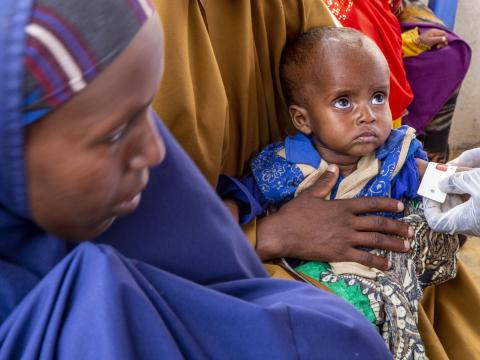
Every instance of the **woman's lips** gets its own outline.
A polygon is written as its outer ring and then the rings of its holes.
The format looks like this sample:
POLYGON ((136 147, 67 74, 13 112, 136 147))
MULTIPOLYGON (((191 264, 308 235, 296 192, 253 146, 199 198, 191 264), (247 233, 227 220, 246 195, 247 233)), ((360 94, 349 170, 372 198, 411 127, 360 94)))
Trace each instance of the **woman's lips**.
POLYGON ((137 208, 140 203, 141 199, 141 191, 131 198, 131 199, 124 201, 113 208, 113 213, 117 216, 122 216, 128 214, 132 212, 137 208))
POLYGON ((139 187, 136 187, 136 191, 125 200, 112 207, 112 212, 114 217, 123 216, 128 214, 134 211, 139 206, 141 199, 141 195, 143 191, 147 185, 149 180, 149 173, 147 168, 141 174, 140 182, 139 183, 139 187))

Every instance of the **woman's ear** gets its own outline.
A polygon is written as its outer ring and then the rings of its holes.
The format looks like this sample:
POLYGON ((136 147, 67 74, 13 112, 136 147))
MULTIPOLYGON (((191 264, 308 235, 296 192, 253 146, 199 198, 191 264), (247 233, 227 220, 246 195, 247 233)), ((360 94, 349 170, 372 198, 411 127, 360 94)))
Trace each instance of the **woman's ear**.
POLYGON ((297 105, 289 105, 289 111, 292 122, 296 129, 297 129, 306 135, 311 135, 312 131, 309 118, 308 111, 304 108, 297 105))

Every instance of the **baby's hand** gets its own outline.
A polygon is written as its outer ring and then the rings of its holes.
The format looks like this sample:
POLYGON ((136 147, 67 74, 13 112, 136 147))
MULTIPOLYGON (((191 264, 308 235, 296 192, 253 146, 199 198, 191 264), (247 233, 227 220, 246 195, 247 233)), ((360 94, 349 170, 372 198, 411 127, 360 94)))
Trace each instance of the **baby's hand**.
POLYGON ((437 48, 441 48, 445 47, 448 43, 448 40, 445 31, 438 29, 429 29, 421 34, 420 37, 420 42, 425 45, 432 47, 436 46, 437 48))

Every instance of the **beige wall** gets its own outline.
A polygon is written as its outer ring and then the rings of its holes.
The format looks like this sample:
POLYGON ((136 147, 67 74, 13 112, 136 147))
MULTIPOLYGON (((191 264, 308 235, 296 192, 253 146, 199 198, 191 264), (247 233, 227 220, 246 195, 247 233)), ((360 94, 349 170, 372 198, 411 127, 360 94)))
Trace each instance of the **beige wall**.
POLYGON ((480 44, 480 29, 478 25, 480 17, 480 1, 476 0, 459 0, 458 9, 455 26, 455 32, 467 41, 472 49, 472 60, 469 71, 463 83, 455 111, 452 129, 450 137, 450 145, 452 150, 463 149, 480 146, 480 44))

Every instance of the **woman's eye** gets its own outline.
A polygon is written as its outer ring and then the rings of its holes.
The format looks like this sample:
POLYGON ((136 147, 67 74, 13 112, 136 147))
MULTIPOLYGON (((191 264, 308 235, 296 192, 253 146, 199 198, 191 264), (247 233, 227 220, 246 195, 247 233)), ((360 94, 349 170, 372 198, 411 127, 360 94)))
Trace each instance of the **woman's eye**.
POLYGON ((111 144, 114 144, 120 141, 126 133, 128 128, 128 124, 126 124, 122 126, 109 135, 107 136, 106 141, 111 144))
POLYGON ((347 99, 349 98, 338 98, 334 103, 334 107, 340 109, 346 109, 350 107, 351 105, 349 100, 347 99))
POLYGON ((139 122, 143 118, 142 114, 143 116, 150 107, 147 105, 143 107, 128 120, 119 127, 113 131, 105 138, 105 142, 110 145, 114 145, 120 141, 129 133, 131 129, 135 128, 139 122))
POLYGON ((382 93, 377 93, 373 96, 372 100, 372 104, 376 105, 380 105, 385 103, 385 95, 382 93))

